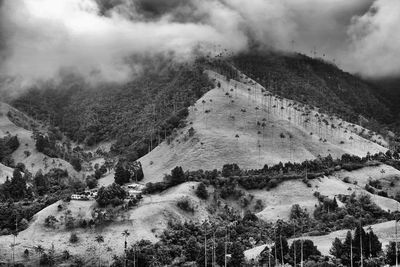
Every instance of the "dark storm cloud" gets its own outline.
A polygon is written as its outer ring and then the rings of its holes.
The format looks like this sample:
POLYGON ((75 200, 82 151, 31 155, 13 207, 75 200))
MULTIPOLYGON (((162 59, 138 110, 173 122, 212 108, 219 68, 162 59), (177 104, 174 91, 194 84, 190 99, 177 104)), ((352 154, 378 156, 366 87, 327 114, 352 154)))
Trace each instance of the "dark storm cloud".
POLYGON ((227 49, 235 53, 246 50, 250 42, 256 42, 262 48, 288 51, 292 49, 308 54, 316 50, 319 56, 332 59, 347 70, 371 76, 400 74, 398 63, 392 59, 398 57, 400 44, 398 39, 400 10, 399 0, 219 0, 20 0, 4 0, 1 10, 5 49, 1 49, 7 56, 1 67, 2 74, 17 76, 26 81, 55 78, 61 69, 68 69, 76 71, 90 80, 103 81, 124 81, 140 70, 140 64, 126 60, 136 55, 149 55, 168 54, 178 61, 190 60, 194 52, 215 52, 215 46, 227 49))

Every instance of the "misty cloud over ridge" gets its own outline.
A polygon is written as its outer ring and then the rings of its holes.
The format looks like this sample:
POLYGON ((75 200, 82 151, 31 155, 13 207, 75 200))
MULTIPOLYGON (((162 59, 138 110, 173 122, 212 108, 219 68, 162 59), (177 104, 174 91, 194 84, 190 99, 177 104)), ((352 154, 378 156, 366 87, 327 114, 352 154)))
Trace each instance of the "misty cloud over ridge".
POLYGON ((200 0, 3 0, 0 11, 0 58, 4 55, 0 68, 2 74, 19 77, 26 81, 32 81, 57 77, 61 70, 71 70, 93 81, 125 81, 141 70, 140 62, 131 59, 138 55, 156 55, 165 54, 179 62, 189 60, 197 53, 215 52, 215 46, 227 49, 234 53, 248 50, 249 43, 256 42, 261 48, 288 51, 293 49, 309 55, 314 48, 320 57, 324 54, 328 60, 335 59, 338 65, 349 71, 369 76, 400 75, 400 63, 393 59, 400 56, 400 39, 398 35, 400 22, 400 1, 396 0, 200 0))

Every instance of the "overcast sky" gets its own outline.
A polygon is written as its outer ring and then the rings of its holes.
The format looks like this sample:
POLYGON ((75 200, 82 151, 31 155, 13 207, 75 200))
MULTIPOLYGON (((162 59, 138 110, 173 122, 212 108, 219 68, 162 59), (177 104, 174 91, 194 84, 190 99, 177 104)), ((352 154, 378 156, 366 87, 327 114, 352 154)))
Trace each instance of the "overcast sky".
POLYGON ((0 41, 1 73, 29 80, 55 78, 62 69, 73 70, 90 79, 110 81, 125 81, 141 66, 126 60, 132 56, 141 55, 170 54, 177 61, 190 60, 195 52, 213 52, 215 44, 236 53, 247 49, 250 42, 257 42, 262 48, 289 51, 293 49, 310 55, 315 48, 317 55, 336 62, 344 70, 370 77, 398 76, 400 72, 400 0, 4 0, 0 2, 0 41))

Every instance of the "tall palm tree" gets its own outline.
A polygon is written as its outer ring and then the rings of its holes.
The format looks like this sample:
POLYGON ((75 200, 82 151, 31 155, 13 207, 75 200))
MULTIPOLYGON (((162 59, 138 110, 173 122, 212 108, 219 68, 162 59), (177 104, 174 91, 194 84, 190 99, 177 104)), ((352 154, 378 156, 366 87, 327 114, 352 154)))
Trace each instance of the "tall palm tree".
POLYGON ((124 264, 126 267, 127 263, 127 256, 126 258, 127 250, 127 239, 130 234, 128 230, 127 229, 123 231, 122 234, 123 235, 125 240, 124 241, 124 251, 125 257, 124 264))
POLYGON ((100 244, 104 242, 104 237, 102 235, 98 235, 95 237, 95 241, 99 244, 99 266, 101 266, 101 261, 100 248, 100 244))

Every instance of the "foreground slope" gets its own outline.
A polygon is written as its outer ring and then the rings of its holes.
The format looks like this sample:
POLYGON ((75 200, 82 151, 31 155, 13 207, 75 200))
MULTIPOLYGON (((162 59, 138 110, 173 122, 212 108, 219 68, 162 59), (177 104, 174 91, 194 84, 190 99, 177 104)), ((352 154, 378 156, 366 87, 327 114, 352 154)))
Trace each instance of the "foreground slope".
POLYGON ((208 74, 215 82, 216 87, 207 93, 191 107, 187 122, 187 126, 177 131, 168 142, 164 142, 148 154, 140 159, 143 166, 146 181, 160 181, 164 175, 176 166, 181 166, 186 170, 196 170, 201 169, 210 170, 220 168, 227 163, 236 163, 243 169, 261 168, 265 164, 271 165, 281 162, 300 162, 320 156, 326 156, 330 154, 334 157, 339 157, 345 153, 364 156, 368 153, 386 152, 385 143, 382 137, 366 130, 361 127, 346 122, 336 117, 320 113, 314 108, 286 99, 274 96, 261 86, 243 75, 240 82, 232 80, 227 81, 225 77, 209 70, 208 74), (368 139, 359 136, 368 132, 368 139))
MULTIPOLYGON (((73 217, 81 219, 90 220, 97 207, 96 201, 72 201, 68 203, 57 202, 37 213, 27 229, 19 233, 16 242, 23 245, 16 246, 17 261, 31 264, 30 266, 36 266, 33 257, 27 262, 23 260, 23 251, 27 248, 34 253, 34 247, 41 246, 47 250, 53 243, 58 254, 66 249, 73 255, 85 256, 87 266, 92 266, 92 261, 101 255, 102 262, 106 262, 115 254, 120 254, 123 250, 124 240, 121 234, 125 229, 131 232, 127 242, 131 243, 143 239, 157 242, 158 237, 167 226, 169 222, 180 221, 204 221, 208 216, 206 208, 207 202, 197 198, 194 193, 197 183, 193 182, 183 184, 156 195, 145 196, 139 205, 133 209, 124 212, 115 210, 115 214, 113 222, 97 228, 77 228, 73 230, 80 240, 75 244, 69 242, 71 230, 66 230, 64 225, 56 223, 55 228, 45 227, 45 218, 53 214, 61 223, 66 210, 70 210, 73 217), (185 212, 178 208, 176 204, 181 198, 188 198, 196 207, 196 213, 185 212), (104 237, 104 243, 99 247, 94 238, 100 234, 104 237), (57 210, 60 204, 64 206, 62 211, 57 210)), ((10 251, 9 245, 13 242, 13 235, 0 236, 0 260, 9 259, 10 251)))

